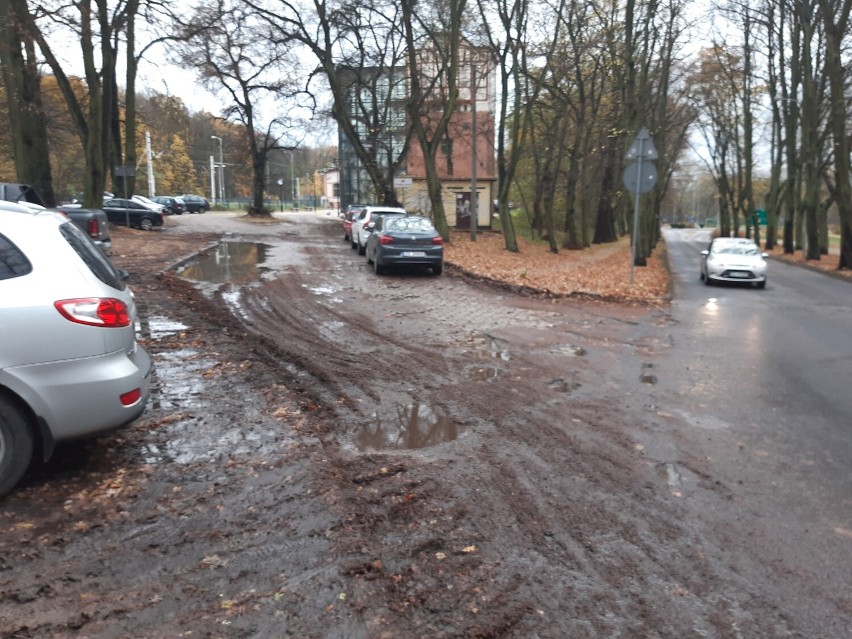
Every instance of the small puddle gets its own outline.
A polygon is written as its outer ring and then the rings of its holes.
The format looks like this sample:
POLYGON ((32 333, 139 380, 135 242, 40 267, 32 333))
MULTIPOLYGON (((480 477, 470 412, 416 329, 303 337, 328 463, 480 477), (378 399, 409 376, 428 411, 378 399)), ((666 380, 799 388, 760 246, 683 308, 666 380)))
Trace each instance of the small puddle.
POLYGON ((176 269, 176 273, 183 278, 195 281, 210 283, 229 283, 244 284, 260 280, 263 273, 270 269, 259 268, 266 260, 270 245, 254 242, 222 242, 212 249, 203 253, 199 257, 176 269))
POLYGON ((358 451, 379 450, 409 450, 426 448, 455 440, 465 431, 463 427, 425 405, 417 402, 407 405, 397 405, 394 414, 387 419, 377 414, 375 423, 365 427, 356 435, 354 443, 358 451))
POLYGON ((161 316, 149 316, 140 312, 137 327, 137 333, 144 339, 161 339, 173 336, 187 330, 187 326, 177 321, 161 316))
POLYGON ((150 404, 153 409, 178 410, 197 409, 204 404, 205 382, 202 374, 216 364, 215 360, 209 359, 206 355, 190 349, 179 349, 156 353, 151 382, 151 391, 150 404))
POLYGON ((475 381, 482 381, 487 382, 498 378, 503 373, 502 369, 495 367, 482 367, 474 365, 466 368, 468 378, 475 381))
POLYGON ((467 339, 464 352, 478 358, 486 358, 499 359, 505 361, 510 361, 510 355, 507 341, 490 335, 477 334, 467 339))

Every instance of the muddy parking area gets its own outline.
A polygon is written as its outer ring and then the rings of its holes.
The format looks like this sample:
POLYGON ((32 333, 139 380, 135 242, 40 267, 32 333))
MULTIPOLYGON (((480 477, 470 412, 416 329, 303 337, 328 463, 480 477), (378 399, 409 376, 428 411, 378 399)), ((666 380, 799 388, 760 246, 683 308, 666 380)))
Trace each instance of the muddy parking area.
POLYGON ((702 474, 699 459, 688 473, 649 458, 642 443, 655 428, 654 362, 670 349, 666 311, 522 297, 474 286, 449 272, 438 278, 418 270, 377 277, 345 242, 337 218, 307 213, 257 225, 221 213, 170 219, 164 232, 115 231, 116 263, 130 271, 142 315, 140 334, 156 365, 151 402, 141 421, 110 437, 63 446, 48 465, 34 469, 0 507, 0 638, 344 637, 349 638, 454 637, 808 637, 761 589, 762 567, 744 564, 682 496, 685 491, 702 491, 702 509, 727 496, 702 474))

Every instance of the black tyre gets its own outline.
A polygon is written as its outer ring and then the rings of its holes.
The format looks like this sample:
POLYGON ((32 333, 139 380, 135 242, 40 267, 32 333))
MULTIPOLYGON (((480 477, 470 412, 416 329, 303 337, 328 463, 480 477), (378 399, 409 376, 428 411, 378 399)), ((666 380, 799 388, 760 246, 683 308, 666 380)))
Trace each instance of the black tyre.
POLYGON ((355 241, 353 237, 351 240, 351 248, 354 249, 358 248, 358 245, 356 241, 355 241))
POLYGON ((23 413, 7 398, 0 396, 0 496, 4 495, 16 485, 26 471, 32 459, 34 444, 32 432, 23 413))
POLYGON ((434 266, 432 266, 432 272, 434 276, 438 276, 442 274, 443 267, 442 263, 434 266))
POLYGON ((379 263, 378 259, 374 259, 376 260, 373 260, 373 268, 375 275, 379 276, 384 274, 385 272, 385 267, 379 263))
POLYGON ((361 255, 365 255, 366 247, 358 242, 357 245, 358 254, 361 255))
POLYGON ((140 229, 148 231, 152 230, 153 226, 153 221, 147 217, 143 217, 140 221, 140 229))
POLYGON ((764 280, 756 283, 756 287, 759 289, 764 289, 766 285, 766 280, 764 280))
POLYGON ((705 276, 704 281, 706 286, 711 286, 713 285, 713 281, 712 280, 709 276, 705 276))

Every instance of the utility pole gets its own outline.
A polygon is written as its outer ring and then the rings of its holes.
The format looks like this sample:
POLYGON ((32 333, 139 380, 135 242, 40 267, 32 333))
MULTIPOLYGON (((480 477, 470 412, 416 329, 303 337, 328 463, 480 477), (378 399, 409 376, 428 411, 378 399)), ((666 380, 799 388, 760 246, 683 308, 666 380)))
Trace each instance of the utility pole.
POLYGON ((477 119, 476 115, 477 111, 476 98, 476 67, 472 49, 469 54, 471 67, 470 90, 471 126, 472 130, 471 139, 471 155, 472 159, 471 176, 470 217, 470 239, 475 242, 477 237, 478 211, 477 186, 477 119))
POLYGON ((155 190, 155 178, 153 168, 153 162, 152 153, 150 132, 146 130, 145 134, 148 180, 148 197, 152 198, 156 195, 155 190))

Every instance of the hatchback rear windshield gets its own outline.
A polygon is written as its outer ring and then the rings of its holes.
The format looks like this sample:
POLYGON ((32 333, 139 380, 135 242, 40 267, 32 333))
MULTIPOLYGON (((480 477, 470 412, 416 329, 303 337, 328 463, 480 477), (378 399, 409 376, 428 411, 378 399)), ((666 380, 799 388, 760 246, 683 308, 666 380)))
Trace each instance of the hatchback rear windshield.
POLYGON ((117 290, 125 290, 127 285, 110 261, 97 246, 92 243, 88 237, 74 223, 68 222, 60 226, 60 232, 96 277, 105 284, 117 290))
POLYGON ((425 218, 407 217, 401 217, 397 218, 391 218, 387 220, 386 229, 390 230, 406 232, 417 232, 432 231, 434 227, 431 221, 425 218))

